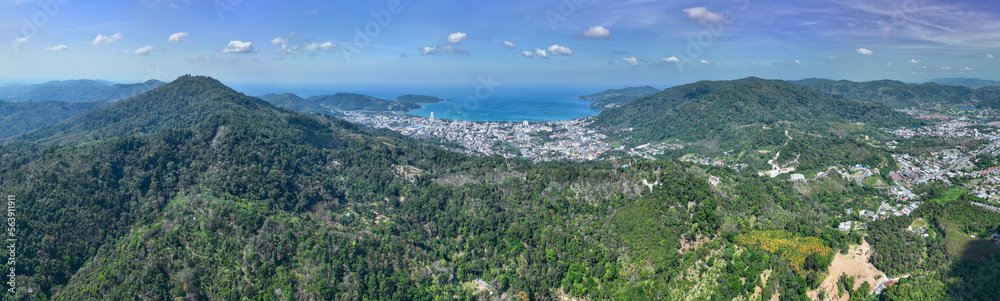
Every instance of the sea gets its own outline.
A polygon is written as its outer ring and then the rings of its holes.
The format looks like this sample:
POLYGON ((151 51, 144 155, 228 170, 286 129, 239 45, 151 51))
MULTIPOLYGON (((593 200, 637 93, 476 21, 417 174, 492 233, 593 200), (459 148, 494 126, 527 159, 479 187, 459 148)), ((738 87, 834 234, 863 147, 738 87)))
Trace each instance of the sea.
POLYGON ((236 90, 252 96, 258 96, 269 93, 282 93, 291 92, 303 98, 311 96, 334 94, 340 92, 357 93, 390 100, 405 94, 427 95, 450 100, 431 104, 420 104, 422 108, 411 110, 408 114, 425 117, 429 117, 433 113, 435 118, 469 121, 506 121, 511 122, 562 121, 597 115, 602 111, 588 107, 593 102, 577 99, 576 97, 598 93, 608 88, 580 85, 525 85, 503 84, 493 87, 475 84, 467 85, 347 85, 340 86, 328 85, 299 85, 247 83, 226 83, 236 90))

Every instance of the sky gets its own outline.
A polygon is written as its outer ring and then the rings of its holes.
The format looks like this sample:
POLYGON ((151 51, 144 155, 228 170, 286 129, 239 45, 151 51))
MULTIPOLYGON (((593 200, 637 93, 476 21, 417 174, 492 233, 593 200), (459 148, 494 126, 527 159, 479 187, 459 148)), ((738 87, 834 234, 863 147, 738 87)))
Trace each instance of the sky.
POLYGON ((791 80, 815 77, 861 81, 885 79, 920 82, 943 77, 971 77, 1000 80, 1000 7, 992 0, 723 0, 719 1, 585 0, 478 1, 426 0, 328 1, 154 0, 79 1, 71 0, 0 0, 0 82, 81 79, 102 79, 125 84, 153 79, 169 81, 183 74, 209 75, 228 83, 327 85, 458 85, 489 81, 501 83, 550 85, 569 84, 611 88, 646 84, 661 88, 702 80, 723 80, 751 76, 791 80))

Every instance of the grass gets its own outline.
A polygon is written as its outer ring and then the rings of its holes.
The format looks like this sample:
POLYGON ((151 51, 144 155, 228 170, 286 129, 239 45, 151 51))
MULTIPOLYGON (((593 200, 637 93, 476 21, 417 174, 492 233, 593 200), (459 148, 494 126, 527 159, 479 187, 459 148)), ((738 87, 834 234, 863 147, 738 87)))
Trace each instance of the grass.
POLYGON ((958 186, 956 185, 951 188, 947 191, 943 193, 940 197, 930 200, 931 201, 936 202, 941 205, 945 205, 949 202, 956 200, 962 195, 968 193, 968 189, 962 186, 958 186))
POLYGON ((947 247, 949 254, 967 259, 982 261, 990 254, 1000 253, 1000 247, 997 247, 995 243, 991 242, 988 238, 978 238, 974 239, 970 236, 962 232, 959 224, 945 220, 940 220, 945 229, 945 238, 947 247))
POLYGON ((927 221, 922 218, 917 218, 912 222, 911 226, 915 228, 922 227, 928 227, 929 223, 928 225, 927 221))

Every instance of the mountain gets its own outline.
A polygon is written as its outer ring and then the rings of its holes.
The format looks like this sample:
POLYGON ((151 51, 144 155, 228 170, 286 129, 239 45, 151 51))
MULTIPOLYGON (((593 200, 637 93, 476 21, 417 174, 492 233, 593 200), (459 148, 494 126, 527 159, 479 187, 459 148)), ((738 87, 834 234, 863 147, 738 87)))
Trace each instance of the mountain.
POLYGON ((260 96, 259 98, 268 102, 276 106, 299 112, 308 113, 327 113, 330 111, 317 104, 303 99, 292 93, 288 93, 278 94, 270 93, 260 96))
MULTIPOLYGON (((481 299, 550 300, 570 298, 597 300, 643 300, 669 298, 696 300, 771 299, 806 300, 806 291, 819 285, 834 254, 862 241, 860 233, 839 231, 832 226, 855 217, 841 217, 841 212, 874 200, 879 191, 857 187, 835 173, 814 183, 796 183, 742 174, 729 168, 701 166, 675 160, 643 161, 624 158, 614 162, 536 164, 496 157, 471 158, 430 143, 320 115, 299 114, 232 90, 211 77, 184 76, 164 86, 33 132, 35 138, 0 143, 0 180, 9 203, 16 203, 15 243, 18 256, 14 268, 17 299, 54 300, 395 300, 481 299)), ((877 265, 893 271, 936 271, 916 287, 977 300, 990 298, 997 256, 973 264, 944 252, 944 239, 920 239, 905 228, 913 217, 903 215, 872 223, 877 265)), ((814 96, 811 89, 758 80, 691 99, 703 105, 724 94, 745 97, 744 102, 811 103, 808 99, 783 100, 777 95, 814 96)), ((1000 218, 965 218, 980 209, 963 199, 948 202, 948 218, 976 228, 1000 218)), ((934 223, 930 209, 912 213, 934 223)), ((869 295, 850 287, 847 293, 869 295)))
POLYGON ((83 113, 59 124, 43 128, 23 135, 19 139, 39 142, 61 144, 92 141, 115 137, 153 133, 172 128, 186 128, 224 115, 245 113, 251 111, 258 112, 257 117, 266 120, 275 120, 280 113, 271 105, 257 98, 250 97, 230 89, 212 88, 223 85, 216 80, 205 77, 184 76, 171 83, 131 98, 94 110, 83 113))
POLYGON ((831 163, 843 164, 860 161, 879 164, 893 164, 886 153, 873 150, 851 137, 882 136, 879 129, 920 124, 908 115, 896 112, 884 105, 872 102, 851 100, 785 81, 747 78, 734 81, 699 82, 667 89, 662 92, 642 98, 619 108, 608 109, 593 118, 592 126, 630 145, 673 141, 692 144, 681 152, 715 154, 731 150, 751 154, 737 160, 762 169, 770 157, 760 150, 782 154, 778 161, 798 161, 800 169, 824 168, 831 163), (837 150, 851 150, 841 155, 822 149, 822 145, 838 145, 837 150), (795 154, 802 155, 801 160, 795 160, 795 154))
POLYGON ((595 102, 590 105, 591 108, 602 108, 617 107, 633 101, 642 97, 660 92, 660 90, 649 86, 644 86, 640 87, 631 87, 620 89, 611 89, 598 93, 590 95, 577 97, 580 99, 595 102))
POLYGON ((936 79, 933 79, 929 81, 935 83, 943 85, 949 85, 964 86, 976 89, 993 86, 1000 86, 1000 81, 992 80, 988 80, 977 78, 940 78, 936 79))
POLYGON ((404 111, 411 109, 419 108, 419 105, 412 103, 405 103, 382 99, 377 98, 365 95, 350 93, 342 93, 331 95, 313 96, 306 99, 308 101, 328 108, 332 108, 342 110, 356 110, 377 112, 404 111))
POLYGON ((66 81, 53 81, 37 85, 33 87, 26 94, 15 96, 15 101, 57 101, 72 102, 89 101, 91 96, 110 86, 106 83, 92 80, 70 80, 66 81))
POLYGON ((127 84, 116 84, 105 88, 95 93, 88 98, 89 101, 116 101, 128 98, 134 96, 167 84, 158 80, 150 80, 143 83, 127 84))
POLYGON ((99 108, 107 104, 106 102, 59 102, 55 101, 33 102, 12 102, 0 101, 0 124, 4 125, 0 130, 0 141, 36 129, 46 126, 55 124, 67 119, 80 113, 99 108))
POLYGON ((985 99, 974 89, 967 87, 942 85, 934 83, 911 84, 890 80, 884 80, 865 82, 853 82, 844 80, 838 81, 822 79, 806 79, 793 82, 829 93, 859 100, 878 102, 894 108, 905 108, 918 106, 922 104, 938 103, 957 104, 974 103, 983 101, 993 105, 998 100, 994 99, 985 99))
POLYGON ((436 103, 449 100, 447 99, 443 99, 436 97, 430 96, 420 95, 406 94, 408 95, 403 95, 396 98, 393 100, 402 103, 410 103, 414 104, 423 103, 436 103))
POLYGON ((143 83, 129 84, 114 84, 108 81, 94 80, 70 80, 66 81, 53 81, 36 85, 16 85, 0 86, 0 100, 20 102, 33 101, 91 102, 96 101, 116 101, 137 95, 165 84, 157 80, 150 80, 143 83))

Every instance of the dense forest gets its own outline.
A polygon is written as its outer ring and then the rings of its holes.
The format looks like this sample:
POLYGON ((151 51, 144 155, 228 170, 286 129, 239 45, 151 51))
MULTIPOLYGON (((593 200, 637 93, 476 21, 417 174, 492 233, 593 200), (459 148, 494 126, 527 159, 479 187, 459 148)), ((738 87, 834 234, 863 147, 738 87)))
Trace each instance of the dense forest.
POLYGON ((962 104, 973 102, 981 102, 987 106, 994 107, 999 104, 1000 99, 985 91, 963 86, 936 83, 910 84, 892 80, 884 80, 864 82, 855 82, 843 80, 839 81, 812 78, 794 82, 830 93, 858 100, 877 102, 895 108, 903 108, 916 107, 923 104, 939 103, 962 104))
POLYGON ((642 86, 640 87, 631 87, 619 89, 610 89, 602 92, 584 96, 579 96, 578 99, 590 101, 594 101, 590 105, 591 108, 597 108, 601 109, 611 107, 618 107, 636 100, 640 98, 660 92, 660 90, 650 86, 642 86))
POLYGON ((73 103, 67 102, 48 101, 32 102, 14 102, 0 101, 0 124, 4 125, 0 130, 0 142, 26 132, 50 125, 54 125, 75 115, 101 107, 107 104, 106 102, 77 102, 73 103))
MULTIPOLYGON (((674 160, 576 163, 554 162, 540 164, 496 157, 470 157, 387 131, 362 127, 327 116, 296 113, 229 89, 211 77, 185 76, 165 86, 46 127, 0 146, 0 187, 18 199, 17 298, 46 300, 135 299, 167 300, 238 299, 267 300, 404 300, 483 299, 554 300, 569 296, 598 300, 638 300, 661 299, 724 300, 754 296, 764 299, 801 300, 824 279, 831 256, 862 240, 858 233, 838 231, 839 214, 851 201, 885 193, 835 177, 820 183, 796 183, 745 175, 728 168, 701 166, 674 160)), ((978 296, 980 280, 969 279, 940 286, 947 294, 978 296)), ((888 269, 900 264, 881 242, 872 243, 886 254, 877 264, 888 269)), ((964 231, 982 231, 995 217, 962 224, 964 231)), ((989 270, 956 267, 948 273, 976 273, 992 277, 989 270)), ((926 209, 952 212, 948 219, 963 219, 963 208, 926 209)), ((907 221, 886 221, 887 236, 907 221)), ((945 258, 917 262, 922 266, 955 260, 945 258)))

